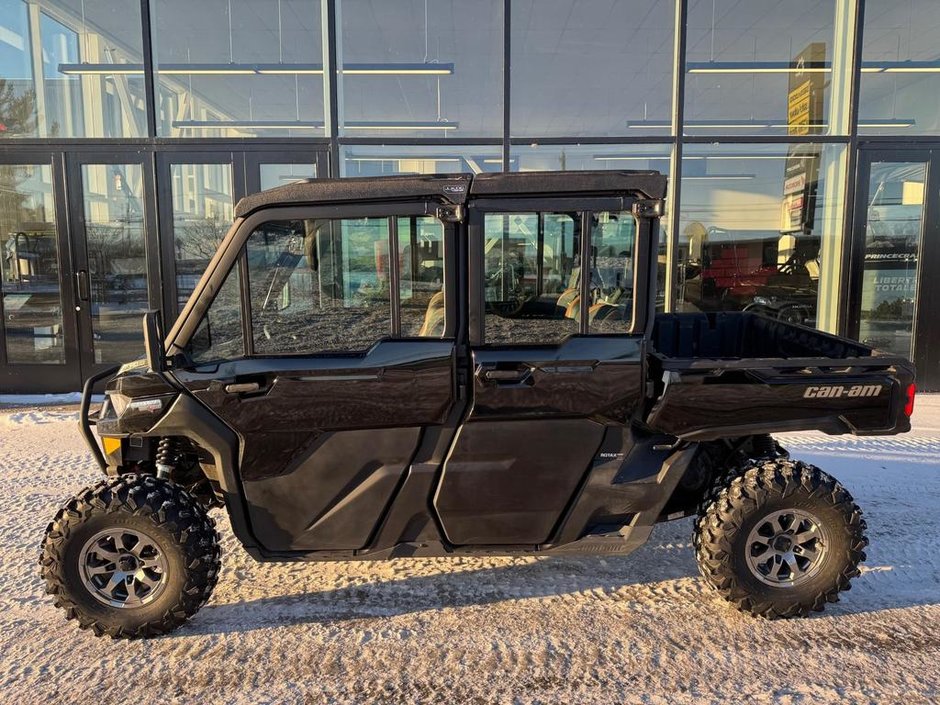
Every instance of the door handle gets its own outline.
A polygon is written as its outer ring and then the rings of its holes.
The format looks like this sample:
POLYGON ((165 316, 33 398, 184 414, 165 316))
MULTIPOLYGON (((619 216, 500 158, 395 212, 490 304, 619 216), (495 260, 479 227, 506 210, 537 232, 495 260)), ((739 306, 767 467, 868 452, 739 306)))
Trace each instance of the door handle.
POLYGON ((226 384, 224 387, 224 391, 229 394, 250 393, 260 391, 260 384, 257 382, 244 382, 242 383, 236 383, 226 384))
POLYGON ((90 298, 89 279, 87 270, 81 269, 76 272, 76 281, 79 300, 88 302, 90 298))
POLYGON ((520 384, 524 382, 530 377, 532 370, 529 366, 525 366, 513 369, 500 369, 488 367, 482 367, 479 373, 480 380, 486 383, 509 385, 520 384))

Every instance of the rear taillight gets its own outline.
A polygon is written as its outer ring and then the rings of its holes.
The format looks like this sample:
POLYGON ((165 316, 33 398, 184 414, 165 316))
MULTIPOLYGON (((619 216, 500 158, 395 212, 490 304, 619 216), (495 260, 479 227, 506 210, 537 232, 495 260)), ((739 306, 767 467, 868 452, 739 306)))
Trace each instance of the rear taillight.
POLYGON ((916 391, 916 385, 912 382, 907 388, 907 393, 906 391, 907 399, 904 409, 904 413, 909 417, 911 417, 914 409, 914 403, 916 391))

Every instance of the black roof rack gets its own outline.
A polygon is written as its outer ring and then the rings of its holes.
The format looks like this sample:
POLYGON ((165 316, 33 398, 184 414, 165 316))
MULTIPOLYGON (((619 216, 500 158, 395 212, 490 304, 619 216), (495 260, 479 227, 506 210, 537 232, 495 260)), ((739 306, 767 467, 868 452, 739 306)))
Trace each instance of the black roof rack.
POLYGON ((666 192, 666 177, 655 171, 555 171, 545 172, 466 174, 411 175, 334 179, 308 179, 277 187, 242 198, 235 207, 235 217, 243 217, 262 207, 281 205, 338 203, 362 201, 379 201, 429 198, 443 203, 464 204, 469 195, 484 196, 594 193, 598 194, 631 193, 650 199, 663 199, 666 192))

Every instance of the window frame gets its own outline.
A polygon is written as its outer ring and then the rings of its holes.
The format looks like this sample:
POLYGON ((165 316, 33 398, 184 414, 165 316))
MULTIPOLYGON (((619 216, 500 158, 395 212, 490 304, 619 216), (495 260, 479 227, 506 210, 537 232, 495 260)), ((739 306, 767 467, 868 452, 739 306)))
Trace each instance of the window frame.
MULTIPOLYGON (((259 354, 255 351, 253 324, 251 317, 251 298, 247 251, 248 240, 259 227, 270 221, 326 219, 386 218, 389 222, 389 246, 397 246, 397 221, 398 217, 427 216, 436 218, 443 228, 445 328, 441 337, 405 337, 400 335, 400 277, 398 257, 389 255, 391 323, 388 335, 375 341, 369 349, 382 340, 441 341, 456 338, 456 304, 454 300, 457 250, 454 224, 441 221, 437 216, 438 202, 429 200, 394 203, 348 204, 314 207, 290 206, 261 209, 236 222, 226 237, 197 286, 199 295, 193 306, 187 306, 186 315, 171 343, 175 350, 184 351, 216 298, 223 282, 233 268, 238 266, 244 352, 240 359, 303 358, 327 358, 345 356, 364 356, 369 350, 362 350, 259 354)), ((223 362, 200 363, 200 367, 223 362)))
MULTIPOLYGON (((635 222, 635 234, 632 249, 633 265, 633 291, 642 293, 644 307, 649 303, 645 299, 648 295, 645 267, 639 265, 642 243, 650 239, 650 232, 645 220, 637 217, 632 208, 636 198, 631 196, 599 196, 595 197, 494 197, 477 199, 472 203, 468 222, 469 244, 469 341, 473 347, 513 347, 540 348, 558 346, 573 335, 597 337, 641 334, 646 323, 645 317, 638 316, 638 295, 634 294, 630 325, 621 333, 590 332, 589 315, 581 315, 578 334, 568 334, 554 342, 487 343, 485 336, 485 295, 484 278, 486 265, 484 256, 485 215, 502 213, 577 211, 581 213, 582 234, 579 253, 582 262, 590 261, 591 233, 591 215, 600 212, 630 212, 635 222)), ((590 277, 581 276, 579 283, 581 301, 588 301, 590 294, 590 277)))

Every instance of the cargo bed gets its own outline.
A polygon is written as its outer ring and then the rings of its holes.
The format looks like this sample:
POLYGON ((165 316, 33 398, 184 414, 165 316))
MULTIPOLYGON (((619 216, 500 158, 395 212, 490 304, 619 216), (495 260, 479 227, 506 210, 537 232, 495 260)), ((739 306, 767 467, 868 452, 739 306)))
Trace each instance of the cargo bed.
POLYGON ((815 330, 752 313, 722 312, 661 314, 656 317, 649 350, 650 376, 656 381, 656 399, 646 421, 652 429, 690 440, 708 440, 738 435, 803 430, 818 430, 832 434, 850 433, 861 435, 899 433, 910 429, 908 396, 913 394, 913 365, 903 358, 884 355, 864 345, 815 330))

